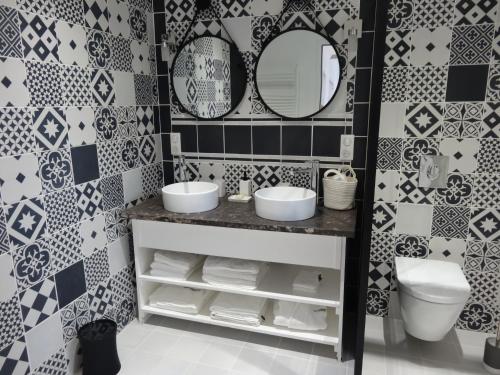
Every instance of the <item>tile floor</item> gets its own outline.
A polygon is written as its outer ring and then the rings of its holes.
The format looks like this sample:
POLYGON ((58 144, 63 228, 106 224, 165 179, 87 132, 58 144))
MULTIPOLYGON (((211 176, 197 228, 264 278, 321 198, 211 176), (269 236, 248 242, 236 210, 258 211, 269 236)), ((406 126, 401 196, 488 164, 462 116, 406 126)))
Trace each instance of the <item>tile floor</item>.
POLYGON ((153 316, 143 325, 135 321, 128 325, 118 336, 118 349, 122 364, 120 375, 213 375, 263 375, 267 374, 278 375, 345 375, 353 373, 353 362, 343 363, 338 362, 331 347, 247 332, 185 321, 153 316))
POLYGON ((365 350, 363 368, 363 375, 452 375, 465 374, 469 375, 488 374, 482 366, 482 358, 486 334, 460 330, 452 330, 442 341, 435 343, 428 343, 406 335, 401 320, 388 318, 381 319, 377 317, 367 316, 365 335, 365 350))

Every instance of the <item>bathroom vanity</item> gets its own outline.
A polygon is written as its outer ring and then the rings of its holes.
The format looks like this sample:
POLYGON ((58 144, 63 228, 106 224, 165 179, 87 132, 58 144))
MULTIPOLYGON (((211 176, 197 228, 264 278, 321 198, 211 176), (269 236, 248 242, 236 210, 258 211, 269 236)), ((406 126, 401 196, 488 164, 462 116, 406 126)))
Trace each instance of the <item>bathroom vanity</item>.
POLYGON ((153 314, 296 339, 334 346, 336 353, 341 353, 346 238, 354 238, 356 211, 336 211, 318 207, 314 217, 302 221, 286 222, 271 221, 256 216, 254 202, 246 204, 229 202, 221 198, 218 208, 206 212, 190 214, 173 213, 165 210, 161 198, 154 198, 128 210, 127 214, 132 224, 136 266, 139 319, 142 323, 149 315, 153 314), (299 331, 273 325, 272 308, 270 303, 263 325, 256 327, 224 322, 211 319, 207 308, 198 315, 185 314, 149 306, 149 296, 160 284, 166 284, 238 294, 263 297, 272 300, 283 300, 328 307, 328 329, 321 331, 299 331), (198 269, 186 280, 175 280, 149 275, 149 268, 156 250, 164 250, 254 260, 269 262, 270 268, 256 290, 245 290, 234 287, 219 287, 202 281, 202 270, 198 269), (308 268, 321 269, 323 278, 318 292, 313 295, 293 292, 292 282, 299 269, 308 268))

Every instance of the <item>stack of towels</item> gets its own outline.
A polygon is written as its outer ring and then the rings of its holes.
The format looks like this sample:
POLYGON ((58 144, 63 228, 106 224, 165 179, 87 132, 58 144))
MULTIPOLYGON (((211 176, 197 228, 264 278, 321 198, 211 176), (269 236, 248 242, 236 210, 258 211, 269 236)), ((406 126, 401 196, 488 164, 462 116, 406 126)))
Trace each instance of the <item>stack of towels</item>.
POLYGON ((322 279, 321 271, 317 270, 302 270, 298 272, 298 273, 293 282, 293 290, 296 292, 311 294, 317 293, 319 287, 322 279))
POLYGON ((211 291, 167 285, 162 285, 155 290, 149 297, 149 306, 164 309, 189 314, 198 314, 201 310, 207 301, 215 293, 211 291))
POLYGON ((242 324, 252 326, 260 326, 260 325, 264 319, 264 311, 267 299, 263 298, 257 297, 223 293, 219 293, 213 302, 210 307, 210 315, 212 319, 233 323, 242 324))
POLYGON ((231 287, 236 287, 249 290, 256 289, 269 267, 266 263, 247 260, 208 256, 204 264, 202 279, 207 283, 218 286, 231 287))
POLYGON ((167 251, 157 251, 154 255, 154 260, 151 265, 151 269, 150 273, 152 276, 156 276, 174 279, 186 280, 203 261, 205 257, 201 255, 187 253, 183 253, 167 251))
POLYGON ((327 308, 323 306, 319 306, 285 301, 275 301, 273 310, 274 316, 273 324, 293 329, 312 331, 323 330, 327 328, 327 308))

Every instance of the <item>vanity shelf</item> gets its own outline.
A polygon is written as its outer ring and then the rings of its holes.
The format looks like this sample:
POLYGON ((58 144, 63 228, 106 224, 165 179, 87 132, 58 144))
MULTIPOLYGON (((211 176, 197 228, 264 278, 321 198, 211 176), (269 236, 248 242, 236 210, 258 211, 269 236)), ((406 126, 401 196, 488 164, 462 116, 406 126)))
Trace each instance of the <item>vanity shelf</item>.
POLYGON ((236 329, 295 339, 328 345, 337 346, 339 342, 339 335, 338 331, 339 323, 339 318, 330 308, 328 315, 328 329, 321 331, 302 331, 289 329, 285 327, 276 326, 272 324, 272 307, 270 306, 264 315, 267 321, 257 327, 240 324, 226 322, 212 319, 206 306, 199 315, 187 314, 153 307, 146 305, 142 307, 143 311, 148 313, 197 322, 204 323, 236 329))
MULTIPOLYGON (((271 263, 269 269, 256 290, 247 290, 235 287, 224 287, 212 285, 202 280, 202 267, 200 267, 186 280, 179 280, 160 277, 150 275, 148 271, 138 274, 138 279, 141 280, 186 287, 232 293, 237 294, 261 297, 272 299, 326 306, 336 308, 340 307, 341 303, 340 298, 340 271, 335 269, 321 269, 323 279, 317 294, 311 295, 298 293, 293 291, 292 286, 293 280, 299 269, 303 269, 308 267, 284 264, 271 263)), ((150 249, 153 254, 154 250, 150 249)))
POLYGON ((277 222, 256 217, 253 203, 245 204, 233 203, 222 200, 217 208, 211 211, 195 214, 177 214, 164 210, 161 200, 157 198, 145 202, 126 211, 132 223, 137 282, 139 320, 143 322, 151 315, 159 315, 249 331, 329 345, 340 355, 342 348, 342 339, 346 238, 354 236, 356 211, 336 211, 319 208, 313 218, 295 222, 277 222), (264 298, 324 306, 328 308, 328 328, 323 331, 301 331, 273 325, 272 303, 268 306, 265 323, 258 327, 220 321, 210 318, 207 304, 200 314, 194 315, 171 311, 149 306, 149 296, 161 284, 167 284, 264 298), (270 268, 256 290, 251 290, 211 285, 202 280, 202 268, 197 269, 187 280, 176 280, 149 275, 150 267, 155 252, 161 250, 268 262, 270 268), (311 295, 293 292, 293 280, 298 270, 306 268, 322 270, 323 279, 318 293, 311 295))

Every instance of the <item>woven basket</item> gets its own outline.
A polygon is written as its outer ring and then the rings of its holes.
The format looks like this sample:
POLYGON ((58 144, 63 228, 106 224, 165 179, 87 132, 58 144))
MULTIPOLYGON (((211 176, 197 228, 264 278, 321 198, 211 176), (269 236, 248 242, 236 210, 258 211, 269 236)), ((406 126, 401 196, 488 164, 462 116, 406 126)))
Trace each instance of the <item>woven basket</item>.
POLYGON ((354 170, 350 167, 343 167, 340 169, 331 169, 326 171, 323 177, 324 199, 324 203, 325 207, 340 210, 348 210, 354 208, 354 200, 358 181, 354 170))

